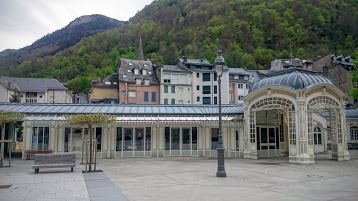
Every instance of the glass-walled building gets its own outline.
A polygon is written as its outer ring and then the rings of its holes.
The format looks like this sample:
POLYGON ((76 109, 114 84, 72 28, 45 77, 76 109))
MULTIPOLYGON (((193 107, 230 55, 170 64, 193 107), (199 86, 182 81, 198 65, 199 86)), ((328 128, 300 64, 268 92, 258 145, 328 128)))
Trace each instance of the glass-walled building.
MULTIPOLYGON (((333 159, 340 161, 349 160, 349 145, 356 143, 358 139, 358 114, 357 110, 345 111, 344 98, 344 93, 338 89, 332 81, 318 75, 313 72, 300 69, 289 69, 285 71, 273 73, 253 84, 243 104, 222 106, 223 134, 223 141, 226 157, 238 157, 252 159, 287 156, 290 163, 307 164, 315 163, 315 153, 326 152, 331 149, 333 159)), ((116 121, 108 125, 94 125, 93 131, 96 140, 97 157, 104 158, 133 157, 169 157, 182 156, 205 157, 216 157, 218 138, 218 117, 219 107, 215 105, 102 105, 89 104, 85 105, 63 104, 36 104, 0 103, 0 110, 20 112, 26 114, 25 121, 21 125, 11 125, 6 128, 9 136, 13 136, 16 142, 16 150, 22 151, 36 149, 51 149, 55 153, 72 152, 81 157, 83 146, 83 140, 89 131, 86 127, 71 126, 65 119, 65 115, 102 113, 116 116, 116 121)))

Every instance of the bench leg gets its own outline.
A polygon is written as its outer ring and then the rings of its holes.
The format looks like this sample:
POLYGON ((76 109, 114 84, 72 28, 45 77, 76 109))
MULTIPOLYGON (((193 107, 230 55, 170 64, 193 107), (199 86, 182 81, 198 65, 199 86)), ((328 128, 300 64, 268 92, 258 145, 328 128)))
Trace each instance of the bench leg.
POLYGON ((35 169, 35 174, 39 173, 39 169, 35 169))
POLYGON ((71 167, 71 172, 73 172, 73 167, 71 167))

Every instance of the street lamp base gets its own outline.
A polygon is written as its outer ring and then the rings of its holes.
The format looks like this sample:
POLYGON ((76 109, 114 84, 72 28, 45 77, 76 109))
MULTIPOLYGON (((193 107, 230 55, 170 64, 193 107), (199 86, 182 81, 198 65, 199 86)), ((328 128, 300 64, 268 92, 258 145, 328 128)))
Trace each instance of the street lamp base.
POLYGON ((226 177, 226 173, 225 170, 220 170, 222 171, 217 171, 216 176, 217 177, 226 177))

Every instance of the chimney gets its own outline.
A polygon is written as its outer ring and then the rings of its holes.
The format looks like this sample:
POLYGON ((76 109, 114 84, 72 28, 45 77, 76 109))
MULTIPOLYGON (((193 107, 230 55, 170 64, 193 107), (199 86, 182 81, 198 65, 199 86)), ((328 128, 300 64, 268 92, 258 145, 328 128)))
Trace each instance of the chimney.
POLYGON ((183 56, 183 63, 186 63, 187 61, 187 57, 185 56, 183 56))

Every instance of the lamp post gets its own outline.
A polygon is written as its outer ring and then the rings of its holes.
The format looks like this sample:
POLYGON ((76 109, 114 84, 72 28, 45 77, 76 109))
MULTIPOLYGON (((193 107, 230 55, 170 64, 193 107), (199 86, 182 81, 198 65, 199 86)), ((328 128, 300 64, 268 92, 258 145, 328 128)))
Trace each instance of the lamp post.
POLYGON ((218 168, 216 174, 217 177, 226 177, 226 174, 224 162, 224 151, 225 149, 223 145, 222 132, 222 123, 221 104, 221 78, 225 64, 226 64, 224 59, 222 55, 223 52, 220 50, 217 52, 217 56, 215 60, 214 64, 216 71, 218 80, 219 108, 219 120, 218 139, 217 154, 218 164, 218 168))

